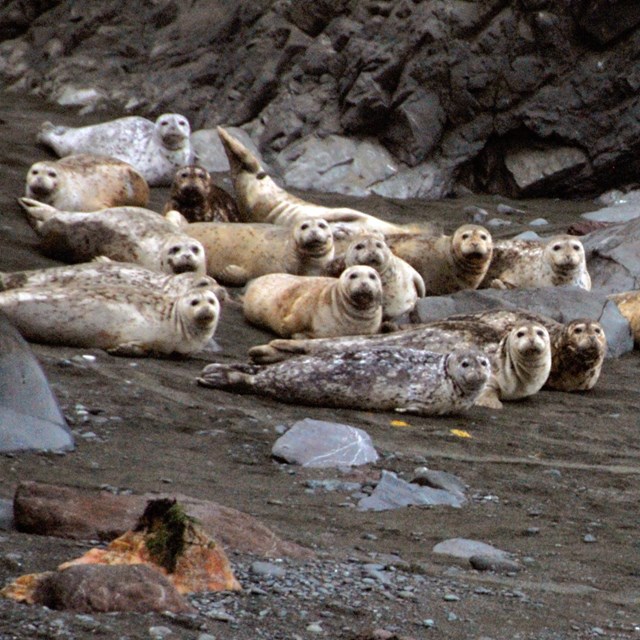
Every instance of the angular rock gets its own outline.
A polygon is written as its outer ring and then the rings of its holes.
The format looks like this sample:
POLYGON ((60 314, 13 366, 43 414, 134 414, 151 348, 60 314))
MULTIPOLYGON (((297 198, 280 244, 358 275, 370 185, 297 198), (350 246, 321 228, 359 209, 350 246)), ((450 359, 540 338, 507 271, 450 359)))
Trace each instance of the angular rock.
POLYGON ((607 357, 617 357, 633 349, 633 342, 628 321, 622 316, 613 302, 607 299, 605 290, 586 291, 575 287, 550 287, 537 289, 494 290, 490 289, 461 291, 448 296, 436 296, 419 299, 411 318, 416 322, 427 322, 439 320, 458 314, 474 313, 490 309, 522 309, 547 316, 561 322, 565 323, 577 318, 588 318, 598 320, 603 326, 608 344, 607 357))
POLYGON ((377 461, 378 455, 369 436, 365 431, 348 425, 324 422, 311 419, 305 419, 296 423, 282 436, 275 442, 272 451, 272 456, 306 467, 324 468, 362 465, 377 461))
POLYGON ((624 202, 599 209, 592 212, 581 213, 581 217, 588 221, 610 223, 624 223, 640 217, 640 203, 632 202, 624 202))
POLYGON ((106 491, 98 491, 65 486, 31 482, 23 482, 18 485, 14 498, 15 528, 21 532, 75 539, 97 539, 105 541, 111 540, 133 528, 149 500, 166 497, 178 499, 188 515, 198 520, 206 532, 219 542, 227 550, 254 554, 264 557, 310 557, 314 554, 309 550, 281 539, 272 531, 252 516, 222 505, 177 494, 115 495, 106 491))
POLYGON ((412 505, 419 506, 429 506, 444 505, 459 508, 465 502, 464 498, 449 491, 427 487, 422 487, 413 483, 409 483, 397 477, 395 473, 383 470, 381 478, 372 494, 358 501, 358 509, 365 511, 380 511, 394 509, 412 505))
POLYGON ((468 560, 474 556, 481 556, 495 560, 507 560, 511 557, 509 553, 484 542, 470 539, 460 538, 454 538, 445 540, 435 545, 431 551, 436 554, 449 556, 460 559, 468 560))
POLYGON ((417 484, 421 486, 426 486, 447 491, 459 497, 463 502, 467 501, 465 496, 466 490, 465 484, 455 475, 444 471, 429 469, 425 467, 420 467, 414 470, 413 476, 411 483, 417 484))

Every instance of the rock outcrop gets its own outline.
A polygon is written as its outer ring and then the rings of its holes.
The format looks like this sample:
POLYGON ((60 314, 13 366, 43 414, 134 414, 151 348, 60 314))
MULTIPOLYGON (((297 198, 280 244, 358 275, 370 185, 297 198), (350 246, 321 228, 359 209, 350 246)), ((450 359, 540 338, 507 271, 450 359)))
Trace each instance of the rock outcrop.
POLYGON ((169 110, 188 115, 195 130, 221 124, 242 127, 257 144, 265 160, 281 172, 287 185, 360 194, 375 192, 385 196, 437 198, 467 189, 530 197, 587 195, 637 180, 640 170, 640 73, 636 63, 640 53, 640 7, 631 0, 485 0, 476 2, 463 0, 319 0, 311 4, 280 0, 196 0, 187 4, 174 0, 135 3, 44 0, 28 3, 11 0, 0 10, 0 82, 11 90, 31 92, 84 111, 107 109, 153 116, 169 110))

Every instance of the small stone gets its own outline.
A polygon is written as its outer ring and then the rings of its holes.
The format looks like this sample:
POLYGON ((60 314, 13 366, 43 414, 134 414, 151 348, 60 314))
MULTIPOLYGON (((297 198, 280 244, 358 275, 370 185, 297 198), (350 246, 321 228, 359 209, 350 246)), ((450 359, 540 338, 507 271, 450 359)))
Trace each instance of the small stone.
POLYGON ((207 633, 203 633, 197 636, 197 640, 216 640, 216 638, 217 637, 207 633))
POLYGON ((447 615, 447 619, 449 622, 453 622, 458 620, 458 616, 456 614, 452 612, 448 612, 447 615))
POLYGON ((454 594, 445 594, 443 598, 445 601, 450 602, 456 602, 460 600, 460 597, 454 594))
POLYGON ((512 223, 512 221, 509 221, 498 218, 493 218, 487 222, 485 226, 491 227, 495 227, 495 228, 503 226, 510 226, 512 223))
POLYGON ((592 534, 587 534, 583 536, 583 542, 586 543, 595 543, 597 542, 597 538, 592 534))
POLYGON ((286 574, 286 570, 282 567, 272 563, 261 561, 257 561, 252 563, 251 568, 251 572, 255 574, 260 575, 271 577, 284 577, 286 574))
POLYGON ((496 208, 497 212, 501 215, 507 215, 524 214, 525 211, 503 203, 499 203, 496 208))
POLYGON ((378 540, 378 536, 372 533, 363 533, 361 537, 362 539, 374 541, 378 540))
POLYGON ((166 637, 171 635, 172 631, 170 628, 162 626, 155 626, 149 628, 149 635, 155 640, 161 640, 166 637))
POLYGON ((421 624, 424 626, 428 628, 432 628, 435 627, 435 621, 432 619, 426 619, 421 622, 421 624))
POLYGON ((536 527, 529 527, 524 531, 524 535, 529 536, 534 536, 539 534, 540 532, 540 528, 536 527))
POLYGON ((323 633, 323 630, 320 624, 316 622, 309 624, 306 628, 306 630, 312 633, 319 633, 317 634, 323 633))

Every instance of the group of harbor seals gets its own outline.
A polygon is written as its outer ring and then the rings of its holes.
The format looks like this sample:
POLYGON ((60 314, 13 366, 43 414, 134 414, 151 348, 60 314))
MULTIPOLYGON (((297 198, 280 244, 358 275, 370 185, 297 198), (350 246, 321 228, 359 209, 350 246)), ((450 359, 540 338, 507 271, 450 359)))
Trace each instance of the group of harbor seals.
POLYGON ((353 266, 346 270, 337 278, 314 276, 299 276, 287 274, 269 274, 252 280, 247 286, 243 302, 243 310, 246 319, 253 324, 270 330, 282 337, 309 338, 376 333, 380 328, 382 320, 382 286, 379 275, 373 268, 366 266, 353 266))
POLYGON ((175 174, 171 187, 169 198, 163 209, 163 215, 172 210, 178 211, 188 223, 201 222, 239 222, 239 216, 235 199, 223 189, 212 182, 209 172, 205 169, 196 165, 191 165, 178 168, 175 174))
POLYGON ((86 262, 98 256, 106 256, 114 260, 135 263, 148 268, 166 273, 179 273, 187 271, 205 272, 205 260, 204 249, 198 241, 182 232, 155 212, 140 207, 115 207, 96 212, 78 212, 62 211, 50 206, 28 198, 20 198, 19 202, 26 212, 29 222, 40 238, 43 251, 67 262, 86 262))
POLYGON ((228 158, 239 212, 242 222, 263 222, 282 225, 293 225, 302 218, 315 217, 323 218, 333 226, 335 235, 337 229, 346 234, 368 231, 380 232, 384 234, 406 232, 405 228, 385 221, 365 213, 349 208, 334 208, 313 204, 294 196, 277 185, 266 173, 258 160, 248 149, 220 126, 217 130, 228 158))
POLYGON ((159 116, 154 122, 139 116, 129 116, 102 123, 80 127, 56 126, 49 122, 43 123, 37 138, 39 142, 49 147, 60 157, 75 154, 89 153, 104 155, 119 159, 132 165, 145 179, 150 186, 170 186, 177 169, 182 166, 194 164, 195 156, 190 139, 191 130, 187 118, 179 114, 166 113, 159 116))
POLYGON ((425 415, 440 415, 460 412, 470 407, 487 384, 491 370, 488 358, 476 350, 455 350, 445 356, 417 349, 376 347, 349 349, 333 355, 313 354, 266 366, 251 364, 211 364, 206 366, 198 379, 199 385, 225 390, 264 395, 286 402, 320 406, 387 411, 394 410, 425 415))
POLYGON ((115 206, 135 206, 146 207, 149 201, 149 187, 144 177, 129 164, 118 159, 88 154, 79 154, 65 157, 58 160, 47 160, 34 163, 27 172, 25 188, 25 196, 50 205, 62 210, 75 211, 93 211, 115 206))
POLYGON ((301 219, 292 227, 254 223, 193 223, 183 227, 184 232, 201 243, 205 249, 207 273, 224 284, 232 286, 243 286, 251 279, 271 273, 287 273, 297 275, 321 275, 325 267, 334 256, 333 234, 327 222, 318 218, 301 219))
POLYGON ((503 240, 495 242, 492 262, 480 287, 508 288, 543 287, 569 285, 591 290, 591 279, 587 268, 584 248, 580 240, 571 235, 558 235, 552 237, 545 242, 528 240, 503 240))
POLYGON ((404 234, 387 236, 386 240, 393 253, 407 262, 420 274, 424 282, 426 295, 444 295, 465 289, 476 289, 483 280, 491 262, 493 253, 493 241, 490 233, 483 226, 468 224, 460 226, 451 236, 435 236, 427 234, 404 234))

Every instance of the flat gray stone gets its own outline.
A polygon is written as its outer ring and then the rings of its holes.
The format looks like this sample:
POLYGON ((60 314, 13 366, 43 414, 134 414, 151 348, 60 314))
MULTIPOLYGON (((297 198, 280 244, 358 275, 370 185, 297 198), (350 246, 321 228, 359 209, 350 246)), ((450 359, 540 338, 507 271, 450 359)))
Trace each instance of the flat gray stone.
MULTIPOLYGON (((191 137, 191 142, 197 158, 197 163, 208 171, 214 173, 228 172, 230 168, 227 157, 216 129, 202 129, 192 132, 191 137)), ((268 165, 264 163, 260 153, 256 145, 251 138, 244 130, 237 127, 224 127, 233 137, 237 139, 253 153, 267 171, 268 165)))
POLYGON ((381 478, 372 494, 360 500, 357 509, 365 511, 381 511, 405 507, 410 505, 425 506, 445 505, 457 508, 461 507, 465 500, 459 496, 449 491, 428 487, 424 487, 399 479, 395 473, 383 470, 381 478))
POLYGON ((468 560, 474 556, 480 556, 496 560, 507 560, 511 557, 509 553, 484 542, 470 539, 460 538, 454 538, 445 540, 435 545, 432 550, 435 554, 451 556, 456 558, 468 560))
POLYGON ((305 419, 296 423, 282 436, 275 443, 272 450, 272 455, 285 461, 307 467, 335 467, 363 465, 378 460, 378 455, 369 436, 365 431, 352 426, 336 423, 331 423, 310 419, 305 419))
POLYGON ((459 497, 463 502, 466 501, 465 494, 466 488, 464 483, 455 475, 444 471, 429 469, 425 467, 421 467, 414 470, 414 476, 410 483, 426 486, 447 491, 459 497))
POLYGON ((0 499, 0 530, 10 530, 14 528, 14 523, 13 500, 0 499))

